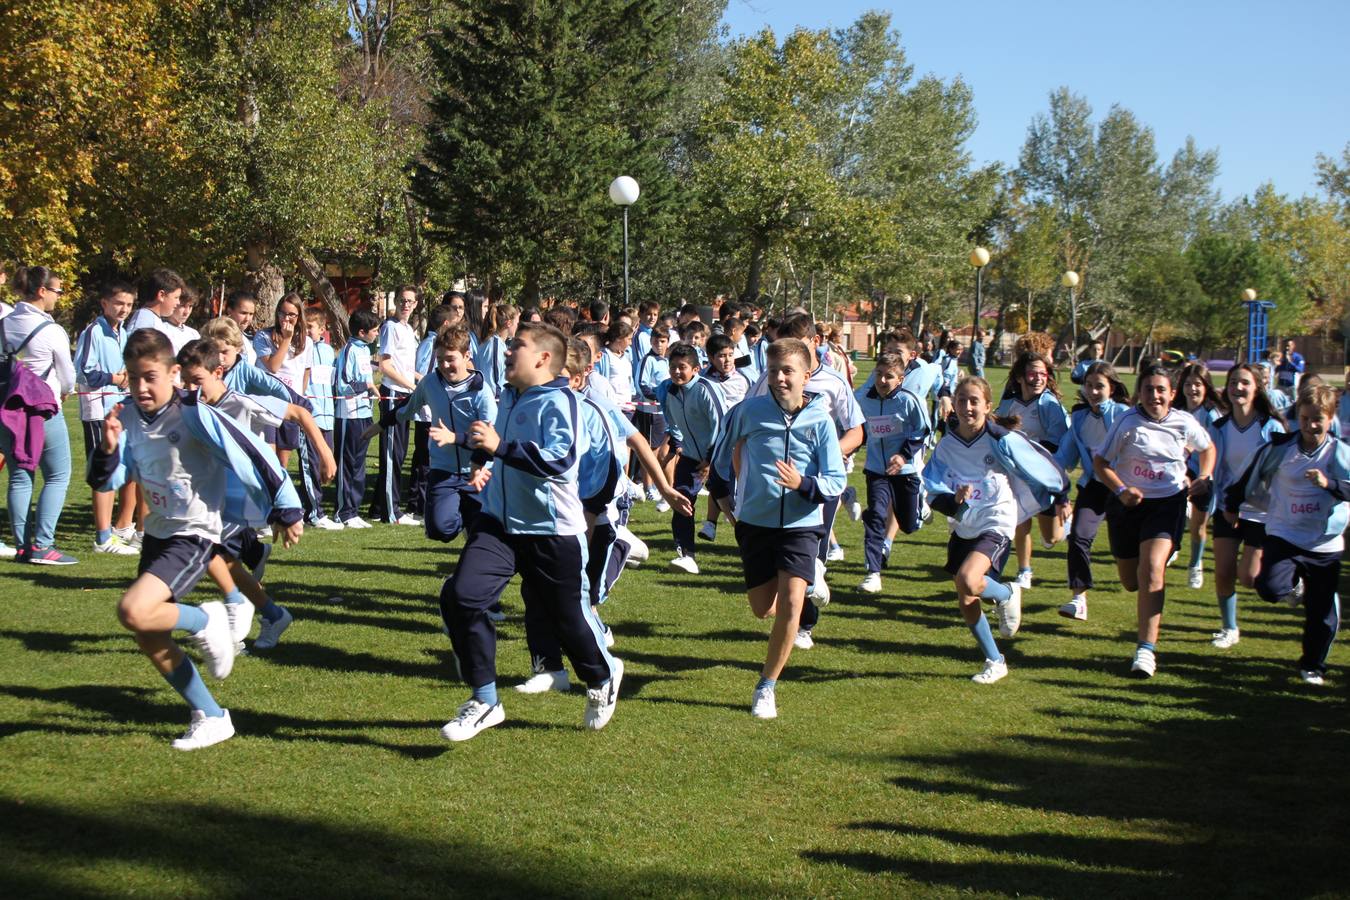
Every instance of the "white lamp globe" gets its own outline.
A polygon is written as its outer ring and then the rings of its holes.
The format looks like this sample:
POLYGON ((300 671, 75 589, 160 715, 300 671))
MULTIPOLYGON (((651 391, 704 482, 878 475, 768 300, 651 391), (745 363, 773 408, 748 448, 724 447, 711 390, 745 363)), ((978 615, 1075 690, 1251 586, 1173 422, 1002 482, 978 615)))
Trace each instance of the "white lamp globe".
POLYGON ((982 247, 977 247, 970 252, 969 261, 971 265, 977 268, 981 268, 989 262, 990 258, 990 254, 988 250, 982 247))
POLYGON ((1256 300, 1257 296, 1257 291, 1251 288, 1247 288, 1242 293, 1243 300, 1249 302, 1256 300))
POLYGON ((1061 282, 1064 287, 1072 288, 1077 287, 1080 281, 1079 274, 1071 270, 1065 272, 1062 277, 1061 282))
POLYGON ((635 179, 625 175, 615 178, 608 188, 609 197, 614 204, 622 206, 632 205, 639 197, 639 186, 635 179))

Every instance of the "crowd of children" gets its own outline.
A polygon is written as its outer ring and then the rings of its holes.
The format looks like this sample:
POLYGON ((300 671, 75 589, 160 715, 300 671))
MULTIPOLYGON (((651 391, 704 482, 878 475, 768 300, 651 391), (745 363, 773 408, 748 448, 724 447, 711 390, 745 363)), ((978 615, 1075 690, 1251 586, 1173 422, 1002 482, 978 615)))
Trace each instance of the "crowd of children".
POLYGON ((238 290, 198 332, 186 323, 196 298, 176 273, 157 269, 139 289, 113 281, 98 294, 98 315, 71 344, 50 315, 64 289, 53 272, 34 267, 16 281, 24 300, 0 319, 0 388, 23 401, 0 433, 10 472, 11 555, 31 564, 74 564, 53 542, 71 471, 61 400, 78 393, 97 553, 138 556, 137 576, 118 604, 119 620, 190 709, 190 728, 173 746, 190 751, 230 738, 235 728, 171 633, 186 632, 214 678, 226 677, 258 618, 255 651, 274 648, 294 618, 263 586, 272 544, 300 541, 305 525, 327 530, 366 529, 366 448, 379 438, 369 519, 393 526, 419 525, 432 541, 464 543, 438 601, 467 697, 441 733, 462 742, 506 719, 497 687, 496 642, 503 590, 519 574, 532 676, 516 689, 525 694, 571 688, 564 657, 586 688, 583 726, 602 729, 616 712, 625 670, 600 612, 623 571, 650 556, 626 523, 635 502, 671 515, 671 571, 697 576, 699 542, 717 542, 719 520, 733 527, 751 613, 772 620, 764 666, 748 697, 756 719, 778 716, 778 684, 794 649, 811 650, 821 611, 832 599, 828 568, 846 554, 833 533, 838 510, 864 522, 862 593, 878 594, 896 541, 941 515, 950 531, 945 568, 984 663, 972 680, 991 685, 1009 672, 983 603, 992 603, 1002 640, 1018 634, 1024 592, 1033 588, 1033 519, 1047 549, 1067 536, 1069 598, 1060 615, 1087 620, 1093 543, 1104 520, 1120 583, 1137 594, 1138 633, 1129 671, 1144 678, 1156 673, 1167 569, 1189 527, 1188 586, 1202 587, 1204 550, 1212 526, 1219 650, 1238 644, 1237 585, 1306 610, 1300 677, 1320 685, 1340 619, 1336 580, 1350 505, 1350 449, 1338 438, 1350 406, 1316 377, 1305 377, 1282 414, 1262 366, 1235 365, 1220 392, 1203 365, 1143 364, 1133 394, 1098 351, 1072 371, 1079 392, 1067 414, 1051 357, 1028 347, 1015 358, 1002 399, 981 375, 960 376, 961 343, 946 334, 929 344, 904 331, 881 335, 874 371, 861 386, 836 334, 799 310, 778 318, 730 301, 707 314, 687 304, 668 316, 652 301, 631 310, 555 305, 542 312, 452 290, 433 308, 409 285, 396 290, 386 319, 365 308, 350 314, 342 347, 332 347, 329 315, 290 293, 279 300, 272 323, 255 330, 256 297, 238 290), (223 601, 182 602, 205 574, 223 601), (865 506, 846 479, 861 452, 865 506), (32 514, 33 472, 45 480, 32 514), (323 486, 334 481, 330 513, 323 486))

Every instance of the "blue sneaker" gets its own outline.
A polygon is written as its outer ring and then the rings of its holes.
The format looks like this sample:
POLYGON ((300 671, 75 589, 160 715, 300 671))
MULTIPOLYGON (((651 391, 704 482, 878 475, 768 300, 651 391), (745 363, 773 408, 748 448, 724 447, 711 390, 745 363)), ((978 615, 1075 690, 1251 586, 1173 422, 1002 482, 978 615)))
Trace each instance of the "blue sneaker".
POLYGON ((79 560, 62 553, 53 546, 45 548, 32 547, 27 555, 27 561, 35 565, 66 566, 77 564, 79 560))

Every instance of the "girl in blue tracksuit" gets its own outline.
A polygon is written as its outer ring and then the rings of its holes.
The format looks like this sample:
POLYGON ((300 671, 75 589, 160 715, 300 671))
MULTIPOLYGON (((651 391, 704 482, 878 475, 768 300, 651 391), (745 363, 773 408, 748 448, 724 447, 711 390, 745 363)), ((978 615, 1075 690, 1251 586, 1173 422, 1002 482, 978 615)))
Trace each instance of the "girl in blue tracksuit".
MULTIPOLYGON (((1283 418, 1271 405, 1267 393, 1261 389, 1261 373, 1255 366, 1241 362, 1228 373, 1225 394, 1231 412, 1211 423, 1209 433, 1216 448, 1215 493, 1220 499, 1228 489, 1237 484, 1261 448, 1286 430, 1283 418)), ((1222 514, 1214 518, 1214 577, 1222 627, 1211 641, 1216 648, 1225 649, 1237 644, 1240 636, 1237 615, 1237 583, 1252 588, 1260 569, 1267 513, 1265 505, 1245 501, 1239 505, 1237 522, 1232 523, 1222 514)))
POLYGON ((859 388, 855 395, 865 418, 867 509, 863 514, 864 532, 864 555, 867 574, 859 589, 866 593, 879 593, 882 587, 880 573, 890 552, 886 529, 893 513, 900 529, 909 535, 919 528, 923 492, 920 476, 923 466, 923 451, 930 429, 922 402, 903 388, 904 359, 899 353, 882 353, 877 359, 873 384, 871 388, 859 388))
POLYGON ((1004 584, 996 578, 1007 557, 1017 526, 1047 506, 1067 504, 1068 478, 1050 453, 1017 431, 1011 431, 992 418, 992 394, 988 382, 970 375, 959 381, 954 399, 955 424, 937 444, 923 472, 931 507, 955 520, 948 546, 946 570, 953 576, 961 612, 985 658, 984 668, 972 678, 976 683, 991 684, 1006 676, 1008 670, 980 604, 983 599, 992 601, 998 606, 1000 635, 1012 638, 1021 623, 1021 588, 1016 583, 1004 584))
MULTIPOLYGON (((658 387, 657 394, 665 418, 668 440, 663 461, 675 460, 673 484, 694 505, 703 479, 702 473, 711 461, 714 447, 720 435, 725 412, 720 391, 697 373, 701 367, 697 348, 682 341, 671 347, 668 354, 670 378, 658 387)), ((672 531, 676 547, 676 555, 669 565, 672 570, 698 575, 693 517, 677 513, 672 516, 672 531)))
MULTIPOLYGON (((1196 418, 1202 428, 1209 430, 1215 421, 1227 412, 1227 404, 1223 396, 1213 385, 1210 374, 1204 362, 1188 363, 1181 371, 1179 404, 1196 418)), ((1197 590, 1203 586, 1203 556, 1209 519, 1215 508, 1217 494, 1211 492, 1208 504, 1192 504, 1189 523, 1190 543, 1190 557, 1188 565, 1188 586, 1197 590)), ((1198 460, 1192 455, 1187 464, 1188 474, 1194 477, 1198 470, 1198 460)))
POLYGON ((1068 582, 1073 595, 1070 600, 1059 608, 1060 615, 1077 620, 1087 620, 1087 593, 1094 585, 1091 567, 1091 549, 1106 513, 1109 492, 1095 476, 1093 468, 1093 454, 1101 445, 1118 416, 1129 409, 1129 392, 1109 362, 1095 361, 1081 377, 1083 402, 1074 406, 1070 416, 1070 424, 1055 454, 1057 462, 1068 471, 1078 465, 1082 470, 1073 511, 1067 556, 1068 582))
MULTIPOLYGON (((660 411, 657 390, 660 385, 669 378, 669 361, 666 355, 669 344, 668 334, 664 328, 657 328, 652 331, 649 342, 649 348, 639 361, 635 373, 640 406, 635 422, 648 440, 649 447, 655 450, 666 442, 666 428, 664 416, 660 411)), ((644 472, 644 481, 647 501, 658 501, 658 512, 665 512, 664 504, 649 476, 644 472)))
POLYGON ((805 394, 805 386, 816 366, 815 354, 801 339, 776 340, 767 353, 769 394, 747 398, 729 414, 713 458, 713 469, 719 480, 734 484, 736 532, 751 609, 760 618, 775 616, 764 667, 752 696, 751 714, 759 719, 776 718, 776 683, 791 653, 808 587, 814 581, 820 541, 827 526, 820 506, 841 494, 846 480, 836 425, 823 395, 805 394))
POLYGON ((1327 658, 1338 629, 1340 616, 1337 587, 1344 544, 1343 532, 1350 521, 1350 444, 1330 437, 1330 425, 1335 419, 1337 402, 1334 390, 1324 384, 1301 389, 1297 400, 1298 430, 1286 435, 1276 435, 1259 450, 1244 475, 1225 492, 1225 516, 1231 525, 1237 519, 1242 501, 1265 503, 1267 514, 1260 572, 1254 585, 1263 600, 1299 604, 1298 583, 1302 583, 1301 601, 1306 610, 1299 667, 1301 678, 1310 685, 1323 685, 1327 658))
MULTIPOLYGON (((1015 392, 1000 403, 996 415, 1002 418, 1017 416, 1020 420, 1018 430, 1053 454, 1057 449, 1068 427, 1068 422, 1062 405, 1054 366, 1050 359, 1038 353, 1028 352, 1022 354, 1013 365, 1009 375, 1009 385, 1015 392)), ((1018 564, 1017 583, 1024 589, 1032 586, 1032 549, 1031 526, 1029 520, 1019 525, 1014 541, 1018 564)), ((1051 548, 1063 538, 1062 522, 1051 511, 1043 511, 1036 515, 1044 547, 1051 548)))

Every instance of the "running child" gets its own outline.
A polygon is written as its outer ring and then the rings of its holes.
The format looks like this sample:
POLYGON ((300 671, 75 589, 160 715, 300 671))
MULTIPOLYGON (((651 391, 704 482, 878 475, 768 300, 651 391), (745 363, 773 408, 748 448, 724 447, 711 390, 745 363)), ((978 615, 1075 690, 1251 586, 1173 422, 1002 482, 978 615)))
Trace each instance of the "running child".
MULTIPOLYGON (((1193 415, 1206 431, 1210 432, 1215 421, 1229 411, 1223 396, 1213 385, 1208 369, 1203 362, 1191 362, 1182 369, 1180 377, 1182 408, 1193 415)), ((1209 520, 1215 510, 1218 498, 1217 492, 1211 491, 1206 504, 1191 504, 1189 513, 1190 555, 1188 566, 1188 587, 1195 589, 1203 588, 1203 557, 1209 520)), ((1197 459, 1190 457, 1187 466, 1188 475, 1194 477, 1199 469, 1197 459)))
POLYGON ((1068 582, 1072 595, 1070 600, 1059 607, 1059 615, 1084 622, 1088 616, 1087 593, 1094 585, 1091 563, 1091 549, 1106 513, 1110 494, 1094 473, 1093 458, 1117 418, 1130 409, 1128 390, 1110 363, 1096 361, 1080 377, 1082 401, 1071 409, 1069 426, 1055 454, 1056 461, 1067 471, 1077 466, 1082 469, 1072 513, 1067 554, 1068 582))
POLYGON ((1301 601, 1306 611, 1299 670, 1305 684, 1323 685, 1326 672, 1326 660, 1338 630, 1340 618, 1338 584, 1345 531, 1350 514, 1350 444, 1329 437, 1330 422, 1334 421, 1337 400, 1334 390, 1329 385, 1317 385, 1301 390, 1296 403, 1299 430, 1287 435, 1275 435, 1260 450, 1240 480, 1225 493, 1225 517, 1231 525, 1239 518, 1240 502, 1265 497, 1268 511, 1256 590, 1264 600, 1296 606, 1300 600, 1298 585, 1302 584, 1301 601))
POLYGON ((882 590, 881 571, 890 555, 891 543, 886 534, 889 521, 894 517, 905 534, 911 534, 919 528, 923 493, 921 479, 924 447, 929 433, 928 419, 921 402, 903 389, 904 361, 898 353, 883 353, 877 357, 873 385, 869 388, 858 388, 855 395, 866 421, 866 459, 864 469, 867 487, 867 510, 863 513, 866 577, 859 587, 861 592, 875 594, 882 590))
POLYGON ((735 484, 736 531, 751 611, 759 618, 774 617, 764 668, 752 694, 751 715, 768 720, 777 717, 776 686, 794 646, 808 586, 815 580, 818 552, 827 527, 821 507, 844 490, 845 476, 837 429, 825 396, 805 392, 818 361, 804 341, 787 337, 769 347, 767 380, 770 394, 751 397, 733 409, 717 447, 713 467, 719 480, 735 484))
MULTIPOLYGON (((1209 432, 1216 448, 1215 491, 1221 502, 1229 490, 1239 484, 1259 450, 1287 430, 1283 418, 1271 405, 1268 396, 1261 388, 1261 371, 1251 363, 1239 363, 1228 372, 1225 395, 1230 412, 1212 422, 1209 432)), ((1240 641, 1240 632, 1237 613, 1237 584, 1253 589, 1261 566, 1267 508, 1264 502, 1244 501, 1239 505, 1235 524, 1222 514, 1214 517, 1214 576, 1221 626, 1211 642, 1218 649, 1228 649, 1240 641)))
POLYGON ((299 540, 303 529, 298 498, 276 459, 260 441, 223 414, 196 402, 195 395, 175 390, 177 368, 167 336, 150 328, 130 335, 124 355, 133 405, 125 402, 106 413, 103 439, 90 464, 89 481, 105 490, 115 490, 130 479, 139 483, 149 506, 137 577, 118 603, 119 621, 135 635, 139 648, 192 709, 188 732, 171 744, 177 750, 196 750, 224 741, 235 734, 228 712, 217 704, 193 663, 172 640, 172 631, 186 631, 202 653, 212 677, 225 678, 232 670, 235 648, 225 606, 215 600, 194 608, 181 602, 204 573, 221 537, 221 512, 231 471, 266 516, 276 537, 289 547, 299 540))
POLYGON ((578 402, 561 376, 566 360, 566 340, 558 330, 546 325, 532 324, 519 327, 507 356, 508 389, 503 392, 495 424, 481 421, 471 424, 467 442, 482 462, 493 462, 492 471, 480 470, 475 479, 483 494, 483 506, 453 574, 441 590, 441 607, 461 673, 473 693, 441 731, 446 740, 465 741, 505 719, 496 691, 496 632, 488 614, 515 573, 519 570, 527 615, 542 607, 544 620, 559 639, 579 678, 588 685, 584 724, 588 729, 603 729, 615 712, 624 666, 608 653, 598 621, 591 612, 586 574, 585 519, 578 487, 578 460, 589 449, 580 428, 578 402))
POLYGON ((1136 390, 1137 406, 1118 416, 1094 457, 1096 476, 1113 495, 1107 507, 1108 536, 1121 582, 1128 591, 1137 591, 1138 641, 1130 672, 1139 677, 1152 677, 1157 669, 1156 648, 1165 597, 1166 563, 1178 544, 1183 529, 1188 496, 1203 503, 1211 490, 1216 454, 1212 441, 1193 416, 1173 407, 1177 387, 1174 373, 1157 364, 1141 371, 1136 390), (1198 452, 1198 473, 1193 480, 1186 476, 1186 456, 1198 452))
POLYGON ((945 568, 953 577, 961 613, 984 657, 984 668, 971 679, 980 684, 993 684, 1007 675, 1007 662, 1000 652, 981 606, 983 600, 993 601, 998 611, 1000 636, 1011 639, 1021 626, 1021 587, 1016 582, 1002 583, 996 577, 1005 564, 1017 526, 1048 506, 1067 505, 1068 477, 1044 448, 998 421, 993 414, 991 389, 986 380, 969 375, 959 380, 954 399, 955 425, 938 442, 923 472, 932 508, 954 519, 945 568))
MULTIPOLYGON (((135 289, 123 282, 110 282, 99 294, 101 314, 82 331, 77 341, 74 362, 87 465, 102 439, 104 415, 126 397, 128 378, 123 357, 127 336, 123 325, 135 301, 135 289)), ((93 490, 92 509, 95 532, 94 552, 118 555, 137 555, 134 539, 134 519, 137 505, 135 483, 127 483, 118 493, 119 506, 116 523, 113 519, 114 493, 93 490)))
MULTIPOLYGON (((413 428, 413 450, 410 466, 406 507, 409 512, 425 520, 430 458, 430 428, 433 421, 429 407, 424 403, 408 411, 413 428)), ((451 320, 455 315, 448 305, 441 304, 431 310, 426 323, 426 333, 416 348, 415 363, 420 383, 431 375, 437 367, 435 343, 440 332, 447 329, 451 320)), ((400 423, 396 417, 384 422, 376 422, 377 430, 383 426, 394 427, 400 423)), ((471 333, 465 323, 466 336, 471 333)), ((469 366, 474 366, 470 355, 469 366)))
MULTIPOLYGON (((729 412, 746 397, 752 386, 751 382, 742 370, 736 367, 737 350, 734 343, 727 334, 717 334, 709 338, 707 345, 709 364, 700 374, 721 393, 724 412, 729 412)), ((708 541, 715 541, 717 524, 721 511, 711 495, 708 499, 705 519, 696 536, 708 541)))
POLYGON ((372 401, 377 396, 373 381, 372 359, 370 345, 376 339, 380 325, 377 317, 369 310, 362 309, 352 313, 349 322, 350 337, 336 358, 334 379, 335 425, 334 441, 337 449, 338 467, 336 490, 335 520, 347 528, 363 529, 373 527, 359 516, 359 509, 365 492, 366 476, 366 459, 369 441, 365 434, 372 421, 372 401))
MULTIPOLYGON (((1013 395, 1005 398, 998 408, 996 415, 1002 417, 1016 416, 1020 421, 1019 430, 1028 438, 1036 442, 1051 453, 1055 453, 1068 427, 1067 417, 1062 406, 1054 367, 1049 358, 1038 353, 1023 353, 1015 362, 1009 374, 1009 387, 1014 389, 1013 395)), ((1031 588, 1033 579, 1031 524, 1029 520, 1020 524, 1013 541, 1018 563, 1017 583, 1023 589, 1031 588)), ((1045 510, 1036 515, 1044 548, 1049 549, 1063 539, 1063 524, 1053 511, 1045 510)))
MULTIPOLYGON (((662 455, 662 465, 674 464, 673 485, 694 507, 720 434, 725 413, 720 391, 699 374, 700 367, 697 349, 689 343, 679 342, 668 351, 670 378, 658 387, 657 396, 666 423, 667 442, 662 455)), ((675 545, 675 556, 668 565, 671 570, 698 575, 692 511, 688 516, 675 509, 672 519, 672 533, 675 545)))

